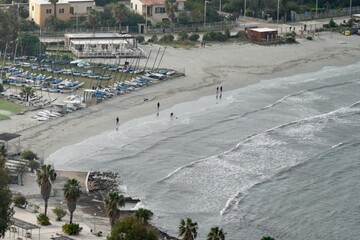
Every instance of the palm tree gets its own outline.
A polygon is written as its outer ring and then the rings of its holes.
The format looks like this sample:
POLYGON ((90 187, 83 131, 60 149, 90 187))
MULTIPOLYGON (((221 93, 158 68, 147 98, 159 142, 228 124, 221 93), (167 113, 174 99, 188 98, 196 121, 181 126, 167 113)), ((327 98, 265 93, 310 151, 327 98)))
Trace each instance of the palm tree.
POLYGON ((100 20, 100 18, 98 12, 94 9, 92 9, 89 13, 87 17, 87 21, 93 28, 93 34, 95 34, 95 28, 98 24, 100 20))
POLYGON ((183 219, 182 218, 179 227, 179 237, 184 237, 181 239, 186 240, 192 240, 196 239, 197 235, 197 231, 198 225, 196 222, 191 222, 193 221, 189 218, 187 218, 186 221, 183 219))
POLYGON ((126 16, 128 11, 125 5, 121 3, 117 3, 117 4, 113 6, 112 11, 112 13, 113 17, 119 25, 119 33, 121 33, 121 25, 126 16))
POLYGON ((76 207, 77 201, 82 193, 80 183, 78 180, 74 179, 68 179, 63 188, 64 196, 67 202, 68 209, 70 213, 70 224, 72 223, 73 217, 73 212, 75 211, 76 207))
POLYGON ((190 15, 193 22, 195 22, 196 26, 196 33, 198 30, 198 26, 199 22, 203 19, 203 16, 201 10, 198 8, 194 8, 194 9, 190 11, 190 15))
POLYGON ((171 24, 171 30, 173 33, 173 23, 175 19, 176 15, 175 17, 175 13, 177 10, 177 5, 176 0, 165 0, 165 10, 170 20, 171 24))
POLYGON ((140 219, 143 223, 148 223, 149 219, 150 221, 153 215, 153 213, 149 210, 142 208, 138 208, 140 209, 136 210, 135 214, 136 218, 140 219))
POLYGON ((121 207, 125 206, 125 200, 123 195, 120 195, 116 192, 110 192, 108 195, 107 199, 105 201, 105 207, 107 215, 108 215, 111 226, 112 227, 114 226, 115 220, 117 220, 120 216, 120 212, 119 207, 121 207))
POLYGON ((220 230, 219 227, 212 227, 207 237, 207 240, 225 240, 225 234, 222 228, 220 230))
POLYGON ((35 94, 35 90, 31 87, 25 86, 27 87, 24 87, 21 89, 20 96, 25 98, 27 103, 28 101, 29 103, 29 98, 33 96, 35 94))
POLYGON ((56 180, 56 173, 54 169, 53 169, 51 165, 43 165, 38 169, 36 171, 36 181, 39 186, 41 189, 41 194, 45 202, 45 210, 44 214, 47 215, 48 199, 49 199, 52 187, 52 183, 56 180))
POLYGON ((5 145, 4 144, 0 144, 0 157, 3 157, 5 160, 7 156, 7 150, 5 145))
POLYGON ((56 25, 57 21, 57 10, 56 12, 57 8, 56 10, 56 5, 58 1, 59 0, 51 0, 49 1, 53 4, 54 8, 54 31, 58 30, 56 28, 56 27, 57 23, 56 25))

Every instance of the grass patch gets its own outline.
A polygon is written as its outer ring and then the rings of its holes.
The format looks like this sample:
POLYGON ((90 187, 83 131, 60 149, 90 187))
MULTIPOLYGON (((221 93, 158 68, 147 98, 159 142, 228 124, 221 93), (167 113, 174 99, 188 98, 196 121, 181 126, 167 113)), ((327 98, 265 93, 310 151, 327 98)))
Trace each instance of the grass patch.
POLYGON ((5 110, 13 113, 17 113, 21 112, 23 108, 19 105, 6 100, 0 99, 0 108, 1 110, 5 110))
POLYGON ((8 119, 10 118, 6 115, 4 115, 0 114, 0 120, 3 120, 8 119))

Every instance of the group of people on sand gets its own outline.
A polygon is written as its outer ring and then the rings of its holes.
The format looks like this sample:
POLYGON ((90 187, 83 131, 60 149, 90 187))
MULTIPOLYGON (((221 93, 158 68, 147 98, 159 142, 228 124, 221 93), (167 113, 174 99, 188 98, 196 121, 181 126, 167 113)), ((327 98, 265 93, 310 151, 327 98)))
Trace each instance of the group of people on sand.
MULTIPOLYGON (((221 85, 219 88, 219 85, 216 89, 216 97, 218 100, 219 96, 221 100, 222 97, 222 94, 223 88, 221 85), (219 94, 220 92, 220 96, 219 94)), ((159 116, 160 102, 157 102, 157 116, 159 116)), ((170 114, 170 119, 173 119, 174 118, 174 114, 172 111, 170 114)), ((119 117, 116 117, 116 125, 119 125, 119 117)))

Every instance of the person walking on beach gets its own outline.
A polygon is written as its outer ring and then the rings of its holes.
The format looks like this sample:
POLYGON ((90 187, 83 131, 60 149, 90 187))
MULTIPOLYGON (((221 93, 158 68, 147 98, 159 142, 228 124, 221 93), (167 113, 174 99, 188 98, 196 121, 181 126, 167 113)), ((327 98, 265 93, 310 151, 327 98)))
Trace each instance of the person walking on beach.
POLYGON ((220 92, 221 94, 223 89, 222 86, 220 86, 220 92))
POLYGON ((158 101, 157 106, 158 111, 160 107, 160 103, 158 101))
POLYGON ((116 119, 116 123, 118 126, 119 122, 119 117, 117 117, 116 119))
POLYGON ((219 87, 217 87, 216 89, 216 93, 217 95, 219 91, 219 87))

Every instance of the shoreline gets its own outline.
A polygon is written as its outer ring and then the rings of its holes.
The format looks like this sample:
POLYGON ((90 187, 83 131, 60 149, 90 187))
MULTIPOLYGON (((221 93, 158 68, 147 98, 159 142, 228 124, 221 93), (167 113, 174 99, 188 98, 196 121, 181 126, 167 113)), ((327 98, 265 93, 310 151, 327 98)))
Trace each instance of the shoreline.
POLYGON ((154 113, 156 109, 155 105, 159 100, 161 104, 161 110, 169 108, 178 103, 192 101, 204 96, 214 94, 214 90, 218 85, 222 85, 226 91, 244 87, 261 81, 319 70, 327 66, 338 66, 351 64, 360 61, 356 52, 360 52, 360 48, 357 42, 358 37, 352 39, 340 35, 334 36, 324 33, 315 40, 311 41, 302 39, 299 44, 279 46, 260 46, 252 44, 238 45, 211 45, 204 49, 183 50, 175 48, 168 50, 168 58, 164 57, 166 69, 177 64, 176 69, 186 66, 186 76, 173 79, 121 96, 117 96, 102 103, 86 109, 79 110, 60 118, 20 131, 22 142, 22 149, 30 149, 45 159, 52 153, 65 146, 74 144, 91 137, 113 129, 115 119, 118 115, 121 123, 154 113), (188 59, 188 62, 175 63, 177 58, 188 59), (215 53, 220 56, 216 59, 200 61, 211 58, 215 53), (198 57, 199 68, 192 62, 198 57), (263 59, 257 59, 260 55, 264 55, 263 59), (226 59, 230 53, 234 55, 226 59), (149 98, 145 103, 143 98, 149 98), (247 56, 252 53, 255 57, 247 56), (239 59, 238 65, 234 64, 239 59), (243 60, 240 56, 246 56, 243 60), (347 41, 345 45, 342 41, 347 41), (239 58, 235 57, 238 53, 239 58), (235 50, 237 54, 232 53, 235 50))
MULTIPOLYGON (((176 69, 182 68, 186 69, 186 76, 168 80, 160 84, 153 85, 136 92, 113 98, 95 106, 77 111, 60 118, 20 131, 22 144, 22 149, 30 149, 46 160, 49 155, 65 146, 75 144, 84 140, 115 128, 115 118, 119 115, 121 123, 152 114, 156 113, 156 103, 160 100, 162 110, 167 109, 179 103, 192 101, 204 96, 214 95, 217 86, 223 86, 225 92, 253 84, 258 82, 320 70, 328 66, 342 66, 352 64, 360 61, 360 46, 358 37, 352 38, 324 33, 312 41, 302 40, 298 44, 279 46, 260 46, 251 44, 239 45, 208 45, 206 49, 202 48, 190 50, 178 49, 169 49, 169 57, 164 56, 167 68, 176 65, 176 69), (144 102, 145 97, 150 100, 144 102), (178 59, 184 60, 180 63, 178 59)), ((75 169, 67 172, 75 172, 80 169, 75 169)))

